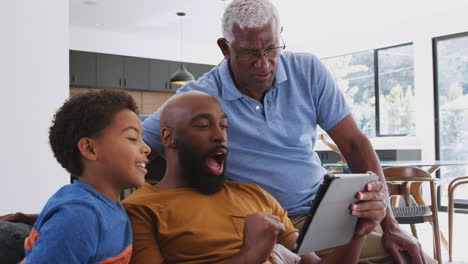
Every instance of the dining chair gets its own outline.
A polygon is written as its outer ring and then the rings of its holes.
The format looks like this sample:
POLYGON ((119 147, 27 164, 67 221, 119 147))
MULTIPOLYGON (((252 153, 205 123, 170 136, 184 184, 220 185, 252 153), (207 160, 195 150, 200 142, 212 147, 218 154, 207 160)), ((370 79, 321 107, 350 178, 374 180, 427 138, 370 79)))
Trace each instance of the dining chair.
POLYGON ((452 259, 453 236, 453 225, 454 203, 454 193, 457 187, 462 186, 460 185, 468 184, 468 176, 464 177, 458 177, 454 179, 449 183, 448 190, 448 211, 449 233, 449 260, 451 263, 452 259))
POLYGON ((422 169, 414 167, 389 167, 383 169, 384 174, 387 182, 389 194, 393 199, 392 210, 396 220, 400 224, 410 224, 412 233, 417 239, 417 234, 415 224, 430 222, 433 228, 433 236, 434 258, 440 263, 442 263, 441 252, 439 223, 438 219, 437 198, 436 185, 440 180, 432 177, 429 173, 422 169), (422 197, 421 185, 426 182, 429 183, 431 198, 431 205, 426 205, 422 197), (400 197, 404 199, 405 206, 399 207, 398 202, 400 197))
MULTIPOLYGON (((338 147, 333 143, 328 140, 327 139, 325 133, 321 133, 319 136, 319 138, 322 142, 322 143, 328 147, 334 152, 338 154, 342 163, 345 164, 346 164, 346 160, 342 154, 341 153, 338 147)), ((335 173, 343 173, 344 171, 344 169, 340 167, 331 167, 327 170, 330 172, 335 173)))

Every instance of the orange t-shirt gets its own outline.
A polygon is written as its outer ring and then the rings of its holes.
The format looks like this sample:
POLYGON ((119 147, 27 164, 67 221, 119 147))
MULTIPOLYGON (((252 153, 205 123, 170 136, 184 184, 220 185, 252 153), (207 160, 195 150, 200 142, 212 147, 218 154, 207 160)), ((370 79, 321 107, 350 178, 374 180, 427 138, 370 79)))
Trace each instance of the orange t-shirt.
POLYGON ((280 240, 297 231, 287 216, 287 213, 273 197, 255 185, 227 181, 220 192, 210 195, 204 195, 191 188, 183 188, 162 190, 148 183, 128 197, 123 203, 129 216, 133 231, 133 252, 131 263, 222 263, 227 261, 239 251, 243 243, 243 233, 245 216, 255 213, 269 213, 279 216, 285 227, 285 231, 280 240))

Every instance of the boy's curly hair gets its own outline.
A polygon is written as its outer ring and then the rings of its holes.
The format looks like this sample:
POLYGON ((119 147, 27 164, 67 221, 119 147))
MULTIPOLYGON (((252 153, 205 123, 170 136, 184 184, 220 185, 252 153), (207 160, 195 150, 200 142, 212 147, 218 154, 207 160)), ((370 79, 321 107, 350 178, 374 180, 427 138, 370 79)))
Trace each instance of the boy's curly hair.
POLYGON ((49 141, 55 157, 60 164, 69 172, 73 175, 80 176, 83 171, 83 165, 81 161, 81 155, 77 145, 78 141, 84 137, 94 137, 99 135, 104 128, 111 124, 115 115, 122 110, 128 109, 138 114, 137 105, 131 96, 124 91, 108 90, 103 90, 96 92, 91 92, 78 95, 67 100, 58 110, 55 114, 49 132, 49 141))

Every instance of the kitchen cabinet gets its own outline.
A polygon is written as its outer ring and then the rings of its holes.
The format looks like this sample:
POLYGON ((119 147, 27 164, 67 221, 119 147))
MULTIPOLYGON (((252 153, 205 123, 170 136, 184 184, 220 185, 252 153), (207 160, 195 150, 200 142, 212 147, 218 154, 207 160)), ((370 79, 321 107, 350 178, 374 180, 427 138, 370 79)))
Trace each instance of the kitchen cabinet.
POLYGON ((162 60, 152 59, 149 63, 149 91, 171 92, 171 87, 169 81, 170 80, 169 65, 168 61, 162 60))
POLYGON ((124 69, 123 88, 135 90, 148 90, 149 86, 149 60, 144 58, 128 57, 124 57, 124 69))
POLYGON ((97 54, 97 77, 98 81, 97 83, 99 87, 120 88, 124 88, 132 90, 147 90, 149 86, 149 64, 148 59, 115 55, 107 54, 97 54))
POLYGON ((70 74, 69 78, 70 86, 83 87, 93 87, 97 85, 97 72, 96 67, 97 61, 97 57, 96 53, 77 51, 70 51, 69 56, 70 65, 69 70, 70 70, 70 74))
POLYGON ((107 54, 97 54, 97 84, 99 87, 112 88, 121 88, 124 86, 124 82, 123 78, 124 74, 124 63, 123 56, 107 54))
MULTIPOLYGON (((179 69, 181 62, 154 59, 140 58, 127 56, 77 51, 70 50, 70 86, 81 87, 121 88, 131 90, 155 91, 164 92, 174 92, 182 86, 170 84, 170 77, 179 69)), ((214 67, 211 65, 191 63, 184 63, 185 67, 197 79, 214 67)))

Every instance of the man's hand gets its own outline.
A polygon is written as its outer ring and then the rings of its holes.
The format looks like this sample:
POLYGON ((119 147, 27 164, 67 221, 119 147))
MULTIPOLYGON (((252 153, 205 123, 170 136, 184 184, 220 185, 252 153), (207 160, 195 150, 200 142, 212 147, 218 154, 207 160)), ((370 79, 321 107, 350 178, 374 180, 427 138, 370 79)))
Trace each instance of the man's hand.
POLYGON ((393 257, 394 263, 401 264, 405 263, 402 258, 400 254, 401 251, 406 251, 411 259, 411 263, 418 264, 423 263, 421 264, 426 264, 425 256, 423 255, 421 246, 418 240, 400 228, 396 225, 392 226, 394 227, 388 229, 383 233, 382 238, 382 243, 387 252, 393 257))
POLYGON ((364 237, 374 229, 382 220, 386 214, 386 208, 387 206, 385 200, 384 187, 383 183, 379 182, 373 182, 367 184, 365 190, 357 193, 356 197, 360 202, 354 203, 350 206, 351 214, 360 218, 355 230, 354 238, 364 237))
POLYGON ((31 225, 34 225, 35 221, 37 220, 38 216, 37 214, 25 214, 17 212, 17 213, 0 216, 0 221, 14 222, 23 223, 31 225))
POLYGON ((245 263, 262 263, 268 260, 274 247, 282 233, 286 230, 278 216, 264 213, 256 213, 246 217, 244 227, 244 242, 239 254, 243 256, 245 263))

